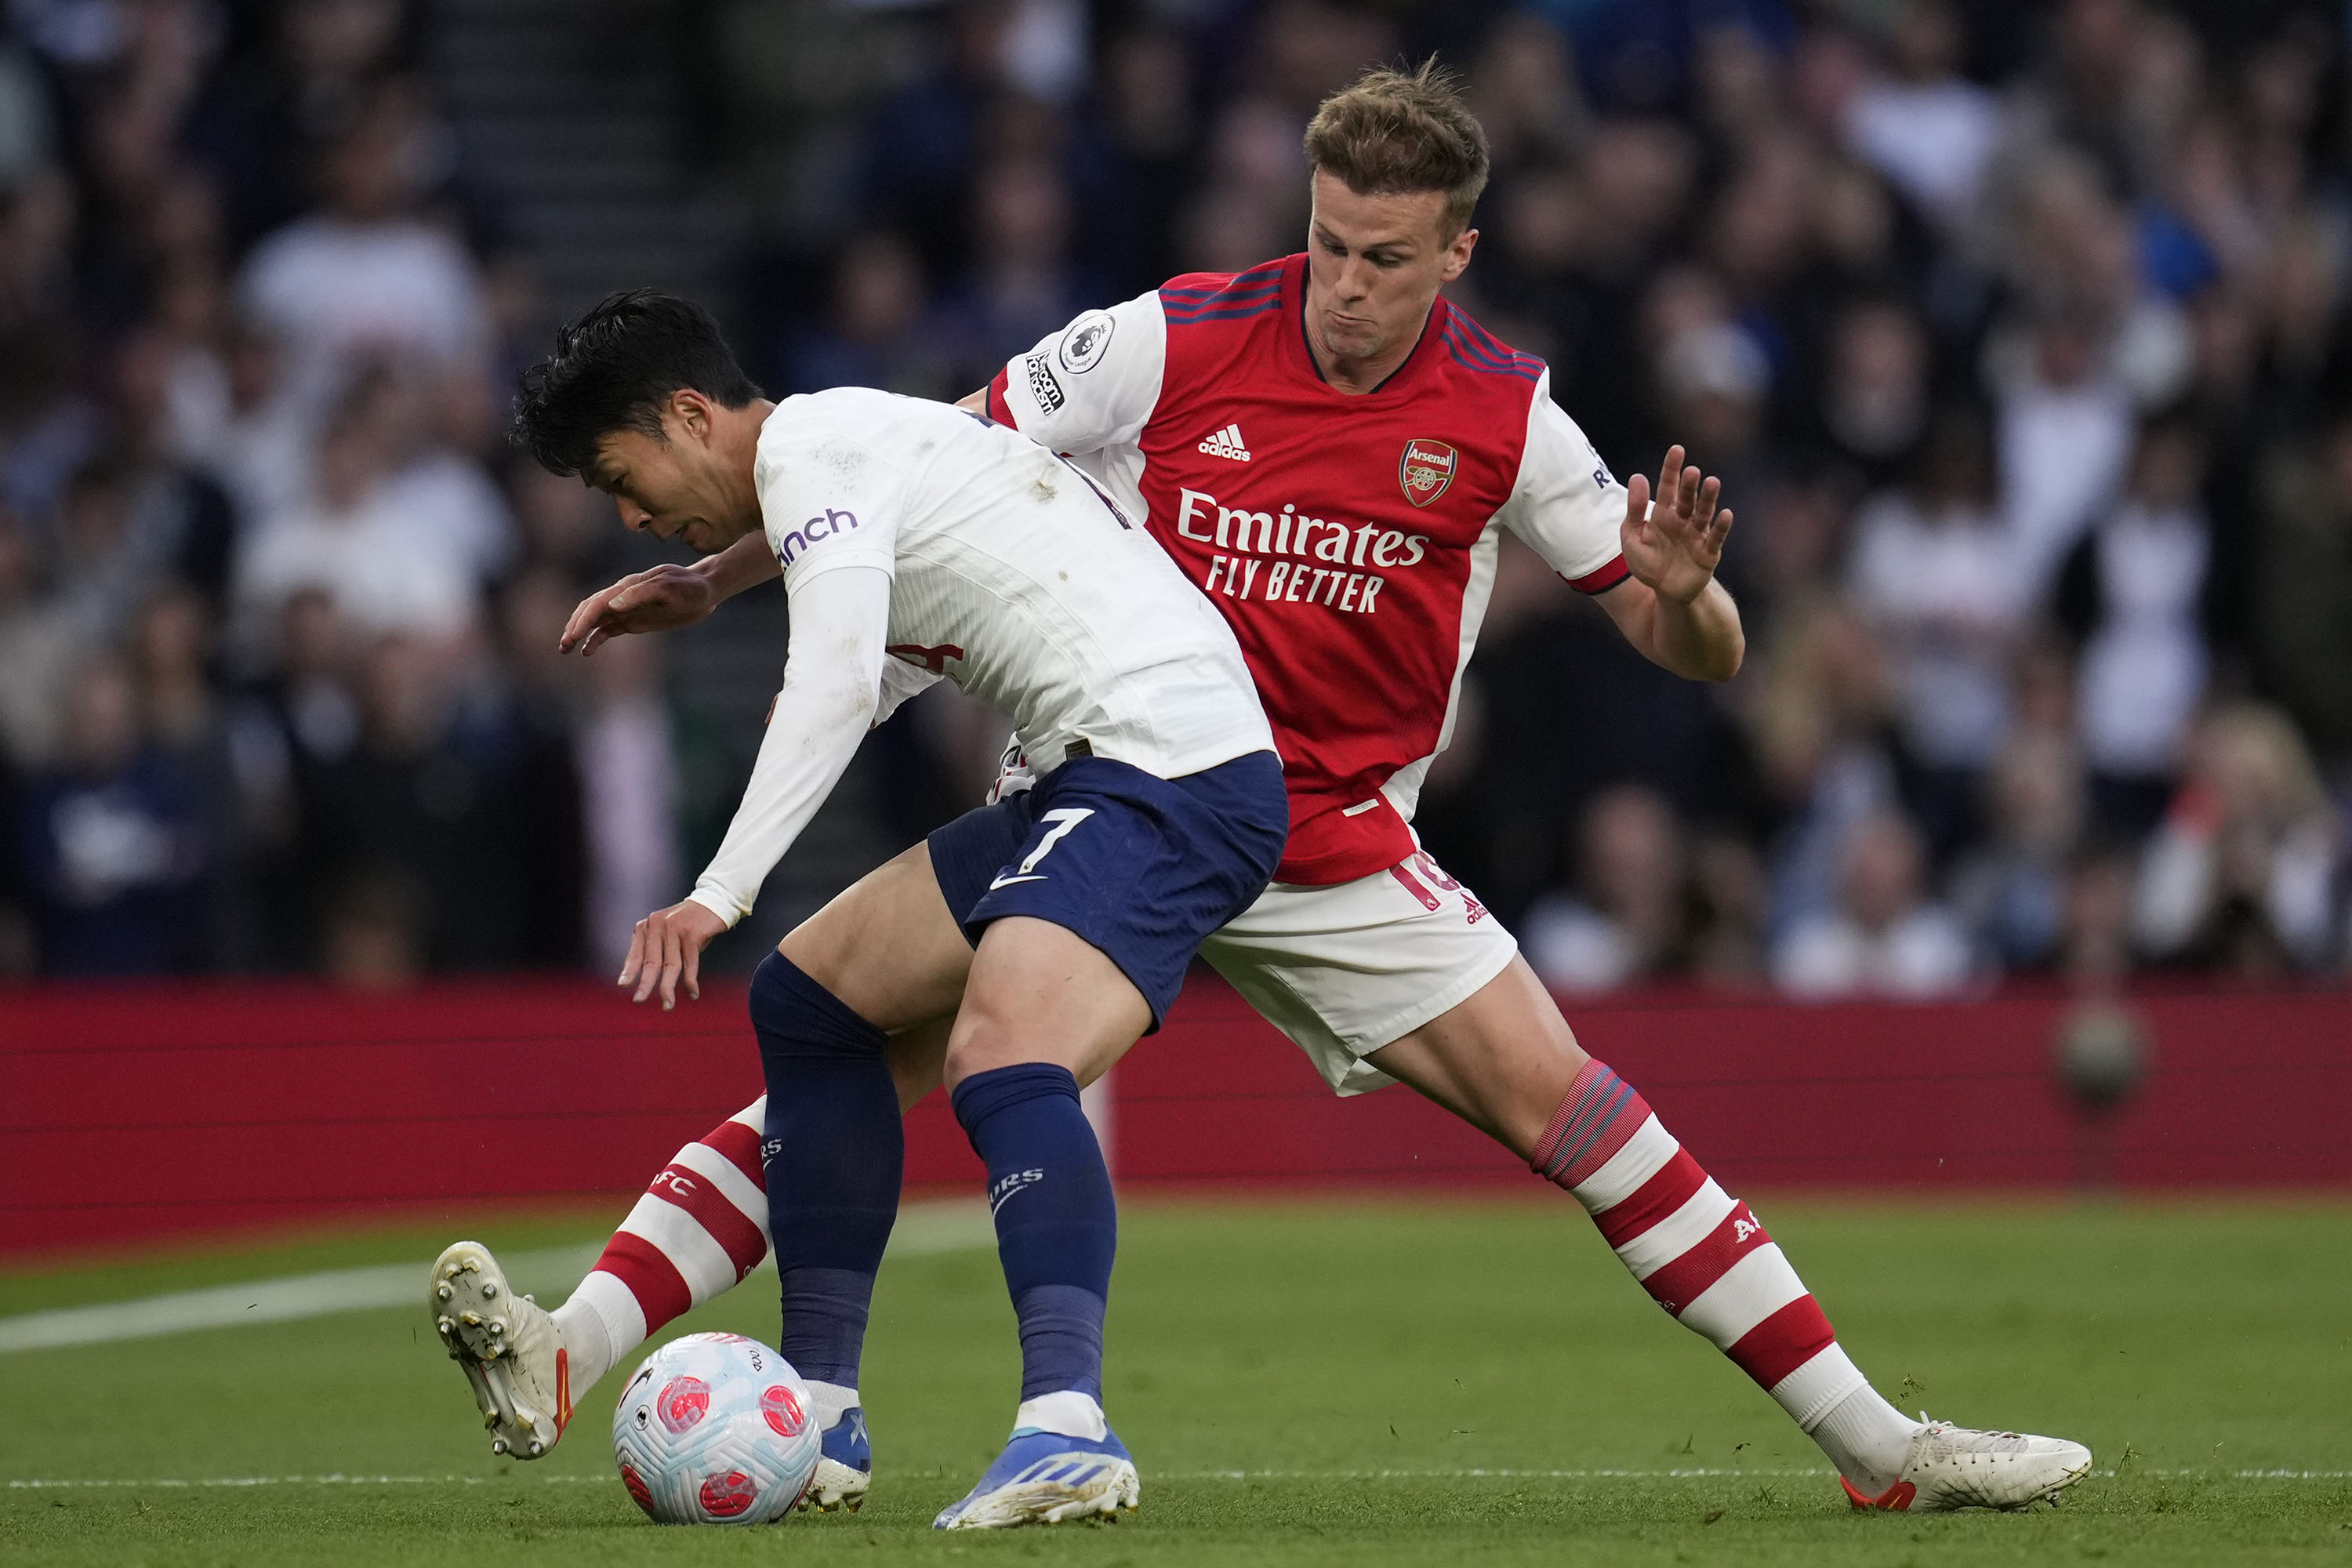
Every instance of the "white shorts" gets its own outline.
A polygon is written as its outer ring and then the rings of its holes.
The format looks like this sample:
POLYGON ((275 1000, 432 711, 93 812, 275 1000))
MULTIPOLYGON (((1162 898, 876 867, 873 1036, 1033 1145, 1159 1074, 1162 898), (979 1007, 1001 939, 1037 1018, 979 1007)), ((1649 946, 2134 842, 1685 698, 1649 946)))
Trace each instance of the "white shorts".
POLYGON ((1273 883, 1242 915, 1205 939, 1199 952, 1257 1011, 1300 1047, 1338 1094, 1353 1096, 1394 1081, 1360 1059, 1463 1002, 1503 971, 1517 951, 1515 940, 1471 893, 1423 852, 1388 870, 1329 887, 1273 883))

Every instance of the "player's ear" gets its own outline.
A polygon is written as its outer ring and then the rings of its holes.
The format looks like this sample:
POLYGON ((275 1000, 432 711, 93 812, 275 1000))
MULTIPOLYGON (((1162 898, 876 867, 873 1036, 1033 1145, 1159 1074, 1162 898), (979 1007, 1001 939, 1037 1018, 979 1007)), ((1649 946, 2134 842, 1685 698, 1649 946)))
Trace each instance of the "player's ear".
POLYGON ((1448 246, 1442 274, 1442 281, 1449 283, 1459 278, 1467 268, 1479 236, 1479 230, 1466 226, 1448 246))
POLYGON ((675 424, 682 434, 698 445, 709 445, 715 425, 713 406, 706 396, 693 388, 682 387, 671 392, 666 406, 666 424, 675 424))

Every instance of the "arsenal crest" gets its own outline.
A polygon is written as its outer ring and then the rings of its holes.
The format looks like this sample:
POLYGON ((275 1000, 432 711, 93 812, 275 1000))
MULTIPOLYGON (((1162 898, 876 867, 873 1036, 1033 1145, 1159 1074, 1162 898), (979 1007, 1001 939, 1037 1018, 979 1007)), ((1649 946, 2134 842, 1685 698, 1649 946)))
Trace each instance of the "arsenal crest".
POLYGON ((1408 501, 1416 508, 1423 508, 1434 501, 1446 489, 1454 475, 1458 460, 1457 450, 1450 445, 1424 438, 1412 438, 1404 445, 1399 469, 1401 486, 1408 501))

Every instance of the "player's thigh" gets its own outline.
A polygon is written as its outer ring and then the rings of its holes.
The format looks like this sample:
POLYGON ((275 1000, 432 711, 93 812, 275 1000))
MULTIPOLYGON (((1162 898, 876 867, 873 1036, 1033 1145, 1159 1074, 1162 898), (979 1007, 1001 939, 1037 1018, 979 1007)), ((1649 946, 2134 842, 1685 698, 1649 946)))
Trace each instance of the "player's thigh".
POLYGON ((1347 883, 1322 886, 1276 885, 1202 944, 1202 953, 1253 1006, 1303 1050, 1334 1090, 1343 1095, 1365 1092, 1396 1081, 1381 1069, 1375 1054, 1472 997, 1496 978, 1517 955, 1517 943, 1471 892, 1423 854, 1397 866, 1347 883))
POLYGON ((1366 1057, 1365 1061, 1460 1116, 1524 1157, 1528 1158, 1587 1058, 1555 1003, 1524 958, 1515 955, 1504 970, 1469 997, 1366 1057))
POLYGON ((1029 916, 1008 916, 991 921, 982 936, 947 1049, 946 1074, 950 1087, 975 1073, 1024 1063, 1044 1062, 1065 1067, 1083 1083, 1097 1079, 1152 1023, 1152 1008, 1133 982, 1108 954, 1063 925, 1029 916))
POLYGON ((950 1045, 947 1073, 950 1085, 975 1072, 1026 1061, 1055 1062, 1089 1079, 1165 1016, 1203 938, 1249 906, 1264 889, 1282 850, 1289 813, 1277 758, 1264 751, 1171 781, 1108 759, 1076 758, 1045 777, 1021 802, 1031 830, 983 887, 962 872, 941 876, 952 904, 956 888, 971 883, 979 895, 963 917, 968 929, 982 931, 965 1002, 950 1045))
POLYGON ((903 1115, 943 1082, 946 1050, 955 1015, 948 1014, 892 1034, 885 1054, 903 1115))
POLYGON ((906 1030, 953 1013, 961 1000, 973 952, 932 873, 928 844, 919 843, 864 877, 788 934, 779 945, 782 953, 861 1017, 887 1032, 906 1030))

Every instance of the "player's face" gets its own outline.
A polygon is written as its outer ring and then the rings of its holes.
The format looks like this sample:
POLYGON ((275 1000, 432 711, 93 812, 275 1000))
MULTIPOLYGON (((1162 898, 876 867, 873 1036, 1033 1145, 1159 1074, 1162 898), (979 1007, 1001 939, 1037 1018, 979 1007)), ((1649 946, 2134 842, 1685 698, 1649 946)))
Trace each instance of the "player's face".
POLYGON ((1459 276, 1467 264, 1478 233, 1469 228, 1448 240, 1444 232, 1445 196, 1437 191, 1384 195, 1360 195, 1333 174, 1319 172, 1313 177, 1306 324, 1325 355, 1339 361, 1377 360, 1414 342, 1441 287, 1459 276))
POLYGON ((740 506, 707 437, 707 428, 674 406, 665 409, 661 437, 635 429, 612 430, 599 439, 596 462, 583 475, 589 484, 614 497, 621 521, 631 530, 680 542, 704 554, 726 548, 744 531, 732 523, 740 506))

